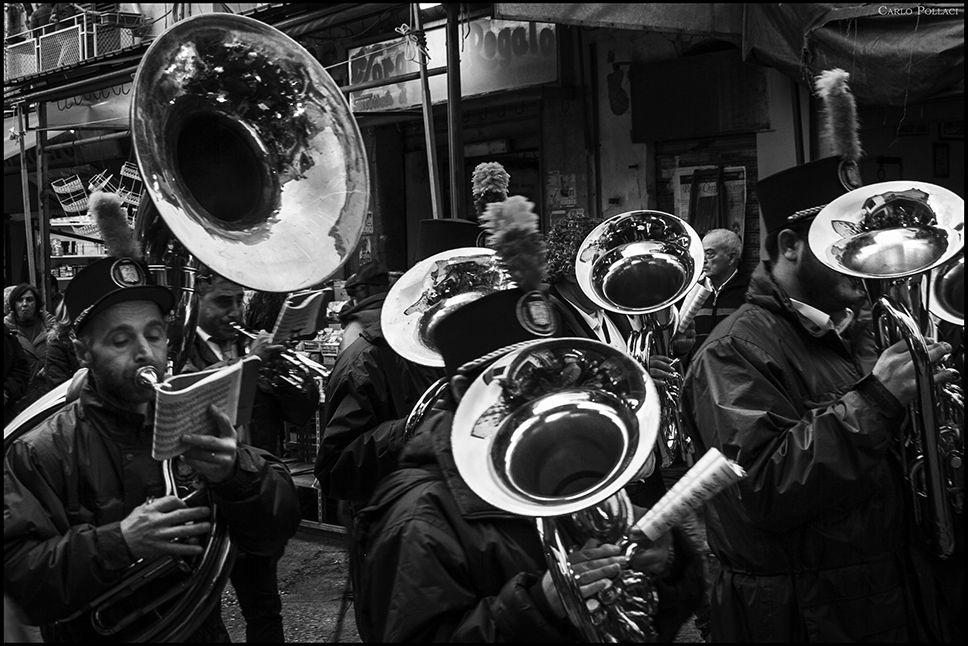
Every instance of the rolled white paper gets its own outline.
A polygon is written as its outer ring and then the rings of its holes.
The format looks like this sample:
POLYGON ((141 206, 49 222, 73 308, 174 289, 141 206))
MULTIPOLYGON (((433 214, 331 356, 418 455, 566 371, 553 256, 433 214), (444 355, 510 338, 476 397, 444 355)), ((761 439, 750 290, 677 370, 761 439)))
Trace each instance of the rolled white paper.
POLYGON ((653 541, 673 527, 683 521, 689 511, 697 509, 726 487, 731 486, 747 475, 745 471, 736 463, 727 459, 721 452, 714 448, 706 452, 698 462, 637 522, 635 527, 653 541))
POLYGON ((704 285, 703 280, 696 283, 683 300, 680 310, 679 320, 676 329, 676 333, 686 329, 706 302, 712 291, 704 285))

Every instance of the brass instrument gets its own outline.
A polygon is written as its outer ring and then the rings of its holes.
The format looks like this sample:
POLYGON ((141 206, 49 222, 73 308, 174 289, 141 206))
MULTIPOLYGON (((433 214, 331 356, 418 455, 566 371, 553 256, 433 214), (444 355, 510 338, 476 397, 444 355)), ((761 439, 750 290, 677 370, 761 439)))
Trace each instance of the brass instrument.
MULTIPOLYGON (((651 355, 673 356, 671 344, 678 327, 678 311, 673 304, 684 298, 701 276, 704 259, 701 238, 689 224, 673 215, 658 211, 632 211, 609 218, 590 232, 579 248, 576 259, 576 275, 581 290, 598 306, 610 311, 631 316, 635 328, 627 341, 629 353, 647 369, 651 355)), ((679 395, 682 383, 681 374, 658 387, 663 401, 660 450, 663 466, 671 465, 678 452, 687 463, 691 463, 695 450, 691 438, 683 432, 679 409, 679 395)))
MULTIPOLYGON (((324 366, 306 357, 291 349, 287 348, 280 353, 279 358, 289 366, 288 371, 278 370, 271 370, 268 379, 276 384, 280 381, 287 383, 297 389, 302 390, 309 388, 311 382, 315 384, 314 374, 323 379, 327 379, 331 371, 324 366)), ((256 339, 258 335, 240 324, 233 322, 229 325, 238 333, 251 341, 256 339)))
POLYGON ((649 577, 626 567, 611 589, 592 601, 595 611, 589 611, 578 587, 567 556, 589 539, 620 545, 628 557, 640 547, 628 538, 632 527, 632 507, 622 487, 652 466, 652 452, 660 422, 660 404, 656 388, 647 371, 627 354, 598 341, 570 338, 533 342, 497 360, 472 383, 454 415, 451 441, 455 462, 464 481, 484 500, 499 508, 519 515, 535 517, 552 577, 570 619, 589 641, 654 641, 651 619, 657 598, 649 577))
POLYGON ((927 339, 936 336, 932 314, 963 325, 963 268, 964 204, 962 198, 940 186, 904 180, 876 184, 856 189, 832 201, 818 214, 809 231, 809 246, 820 261, 839 273, 863 279, 872 306, 878 346, 881 350, 903 339, 913 359, 918 395, 909 406, 910 422, 900 443, 916 521, 938 556, 946 559, 955 549, 953 514, 962 512, 964 491, 963 443, 964 413, 963 395, 960 387, 950 383, 942 387, 934 383, 934 373, 927 356, 927 339), (932 299, 926 308, 925 298, 932 299))
MULTIPOLYGON (((260 291, 292 292, 320 284, 336 272, 353 252, 362 234, 369 194, 368 166, 360 132, 340 89, 312 55, 285 34, 255 19, 218 12, 181 20, 153 41, 143 58, 134 81, 131 122, 133 146, 150 199, 142 199, 135 226, 155 281, 174 290, 177 299, 168 326, 170 372, 181 370, 193 341, 196 317, 193 296, 196 275, 203 264, 236 283, 260 291)), ((212 530, 203 556, 190 563, 172 558, 133 565, 120 584, 70 619, 88 615, 95 634, 122 641, 180 641, 189 638, 218 602, 234 555, 228 529, 212 507, 212 530)), ((66 402, 70 384, 63 384, 30 407, 5 428, 5 446, 66 402)), ((163 464, 169 491, 185 491, 176 463, 163 464)), ((150 386, 159 376, 143 372, 138 381, 150 386)))
POLYGON ((384 335, 391 347, 404 358, 424 366, 443 367, 444 361, 433 340, 433 333, 438 322, 463 305, 491 293, 511 288, 514 284, 506 270, 501 267, 494 250, 478 247, 465 247, 441 252, 418 262, 394 283, 387 294, 381 314, 381 322, 384 335))

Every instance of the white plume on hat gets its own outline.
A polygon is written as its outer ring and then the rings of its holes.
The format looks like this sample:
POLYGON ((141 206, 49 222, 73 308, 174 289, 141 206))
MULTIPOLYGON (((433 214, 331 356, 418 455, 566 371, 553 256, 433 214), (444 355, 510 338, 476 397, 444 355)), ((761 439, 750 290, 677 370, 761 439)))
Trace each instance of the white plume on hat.
POLYGON ((820 135, 821 157, 839 156, 845 161, 858 162, 863 153, 859 138, 859 124, 855 98, 848 86, 850 74, 841 68, 824 71, 815 78, 815 88, 823 103, 823 121, 820 135))

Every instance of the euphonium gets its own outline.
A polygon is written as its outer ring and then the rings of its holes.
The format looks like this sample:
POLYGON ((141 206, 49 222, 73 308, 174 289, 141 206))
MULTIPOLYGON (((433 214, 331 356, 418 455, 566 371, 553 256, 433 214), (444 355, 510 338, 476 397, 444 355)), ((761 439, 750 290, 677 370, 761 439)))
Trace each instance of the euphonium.
MULTIPOLYGON (((169 321, 169 370, 180 371, 193 341, 196 318, 193 297, 195 277, 201 263, 246 288, 287 293, 318 285, 335 273, 352 254, 362 234, 369 194, 368 166, 358 126, 338 86, 313 56, 285 34, 257 20, 220 12, 181 20, 153 41, 143 58, 134 81, 131 122, 133 146, 150 199, 141 200, 136 228, 155 279, 175 292, 176 304, 169 321)), ((191 636, 219 600, 233 555, 227 527, 213 514, 213 529, 202 557, 193 562, 165 559, 133 565, 119 584, 82 612, 90 615, 92 627, 101 638, 125 641, 181 641, 191 636)), ((30 407, 4 428, 5 446, 65 403, 77 388, 66 382, 30 407)), ((177 465, 164 465, 169 492, 183 493, 177 465)), ((145 383, 157 382, 158 375, 142 374, 145 383)))
MULTIPOLYGON (((658 211, 632 211, 609 218, 590 232, 579 248, 576 259, 576 276, 582 291, 595 303, 606 310, 630 316, 635 327, 628 341, 628 352, 647 369, 651 355, 673 356, 671 344, 678 327, 678 311, 674 304, 685 297, 701 276, 704 259, 701 238, 689 224, 673 215, 658 211)), ((679 394, 682 382, 681 375, 658 387, 663 400, 660 450, 664 467, 675 461, 677 451, 688 463, 695 451, 691 438, 683 432, 679 411, 679 394)))
POLYGON ((927 341, 937 333, 931 313, 943 312, 945 320, 957 321, 956 302, 961 299, 960 324, 963 324, 963 246, 964 207, 962 198, 942 187, 915 181, 893 181, 862 187, 841 196, 822 209, 810 227, 809 244, 817 258, 837 272, 863 279, 871 303, 878 346, 881 350, 903 339, 911 354, 915 369, 917 396, 909 406, 910 418, 901 446, 916 522, 938 556, 945 559, 955 548, 953 514, 962 512, 964 485, 963 446, 964 404, 960 386, 934 384, 934 373, 927 356, 927 341), (935 300, 926 307, 924 301, 933 295, 935 300), (960 278, 962 286, 952 288, 960 278))
POLYGON ((464 481, 484 500, 503 510, 535 518, 548 566, 568 615, 589 642, 654 641, 653 617, 657 599, 651 577, 626 567, 609 590, 588 602, 582 598, 568 556, 588 539, 620 545, 629 557, 641 548, 631 539, 632 507, 622 487, 651 466, 651 454, 659 428, 660 405, 654 383, 641 365, 626 354, 601 342, 570 337, 531 343, 499 359, 472 383, 455 413, 451 441, 456 465, 464 481))

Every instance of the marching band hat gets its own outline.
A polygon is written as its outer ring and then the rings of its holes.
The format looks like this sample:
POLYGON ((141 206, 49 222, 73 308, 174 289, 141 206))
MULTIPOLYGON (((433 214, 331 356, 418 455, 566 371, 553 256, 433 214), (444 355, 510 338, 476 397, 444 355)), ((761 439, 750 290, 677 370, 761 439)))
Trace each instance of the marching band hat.
POLYGON ((444 360, 447 376, 471 373, 526 343, 555 336, 557 331, 556 319, 550 302, 538 291, 525 292, 518 287, 489 294, 462 306, 449 314, 438 323, 433 332, 434 343, 444 360))
POLYGON ((814 86, 822 107, 820 130, 820 159, 785 170, 760 180, 755 186, 764 223, 765 234, 769 234, 800 221, 812 219, 828 204, 844 194, 862 186, 858 163, 862 155, 856 101, 848 85, 850 73, 838 68, 824 71, 815 77, 814 86))
POLYGON ((483 247, 486 234, 476 222, 464 219, 450 218, 446 219, 425 219, 418 222, 418 238, 416 246, 416 263, 442 252, 464 247, 483 247))
POLYGON ((854 188, 844 181, 842 169, 843 161, 839 156, 825 158, 790 168, 760 180, 756 185, 756 190, 764 225, 764 230, 767 234, 798 222, 815 217, 826 205, 854 188))
POLYGON ((98 313, 115 304, 130 301, 152 301, 160 306, 163 316, 170 311, 174 303, 174 294, 167 288, 156 284, 144 262, 130 257, 106 257, 90 264, 79 272, 70 282, 65 291, 64 304, 76 333, 98 313))

